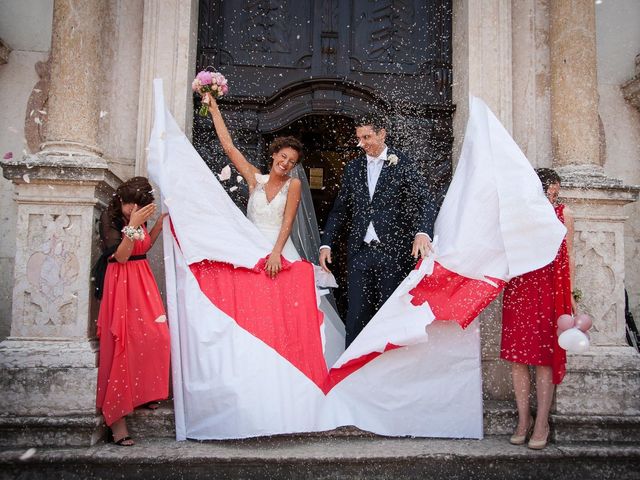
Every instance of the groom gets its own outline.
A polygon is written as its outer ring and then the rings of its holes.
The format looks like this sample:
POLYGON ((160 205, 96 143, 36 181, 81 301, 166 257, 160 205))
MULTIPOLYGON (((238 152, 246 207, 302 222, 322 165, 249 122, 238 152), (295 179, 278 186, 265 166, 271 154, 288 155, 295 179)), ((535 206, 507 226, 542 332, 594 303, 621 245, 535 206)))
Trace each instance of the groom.
POLYGON ((348 304, 346 324, 346 347, 351 343, 402 281, 414 267, 418 256, 424 257, 431 249, 431 239, 437 206, 431 195, 417 163, 401 152, 385 145, 386 131, 380 118, 368 117, 359 121, 356 126, 356 136, 366 155, 348 162, 344 171, 341 188, 327 220, 320 248, 320 264, 325 271, 329 271, 328 264, 332 262, 331 248, 338 232, 343 228, 347 227, 347 294, 348 304))

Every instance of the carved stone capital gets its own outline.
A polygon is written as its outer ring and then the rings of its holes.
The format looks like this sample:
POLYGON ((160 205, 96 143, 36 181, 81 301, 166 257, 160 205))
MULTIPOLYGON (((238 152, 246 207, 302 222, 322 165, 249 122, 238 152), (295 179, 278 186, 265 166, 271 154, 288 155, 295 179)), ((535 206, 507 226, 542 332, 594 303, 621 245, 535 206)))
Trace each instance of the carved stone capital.
POLYGON ((636 74, 633 78, 622 85, 621 87, 624 97, 631 105, 640 110, 640 54, 636 56, 636 74))
POLYGON ((8 63, 9 57, 11 50, 9 46, 1 39, 0 40, 0 65, 8 63))
POLYGON ((96 201, 104 207, 108 202, 112 193, 122 181, 109 168, 106 160, 98 156, 78 155, 52 155, 44 153, 39 153, 15 159, 0 161, 4 177, 16 184, 18 195, 15 200, 19 203, 50 203, 51 199, 58 197, 67 204, 73 203, 96 204, 96 201), (69 196, 68 188, 74 188, 74 193, 69 196))

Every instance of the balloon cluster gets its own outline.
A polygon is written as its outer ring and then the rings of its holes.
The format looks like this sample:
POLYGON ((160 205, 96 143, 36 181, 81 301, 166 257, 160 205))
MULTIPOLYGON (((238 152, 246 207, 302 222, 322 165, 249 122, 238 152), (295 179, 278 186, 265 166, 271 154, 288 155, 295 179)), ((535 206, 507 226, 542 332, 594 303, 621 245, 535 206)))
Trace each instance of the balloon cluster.
POLYGON ((590 344, 588 332, 592 325, 592 318, 588 315, 583 313, 575 316, 575 317, 568 314, 564 314, 558 317, 557 323, 558 327, 558 342, 561 348, 573 353, 581 353, 588 349, 590 344))

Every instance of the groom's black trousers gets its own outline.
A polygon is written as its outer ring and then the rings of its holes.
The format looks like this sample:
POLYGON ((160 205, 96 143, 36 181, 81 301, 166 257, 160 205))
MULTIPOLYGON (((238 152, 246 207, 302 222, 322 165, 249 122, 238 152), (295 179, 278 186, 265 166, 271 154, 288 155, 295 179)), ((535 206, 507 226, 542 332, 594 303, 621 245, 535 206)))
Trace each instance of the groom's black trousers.
POLYGON ((380 246, 376 247, 365 244, 353 255, 348 264, 347 281, 348 285, 347 296, 348 303, 346 323, 346 346, 348 347, 406 276, 409 272, 400 266, 397 261, 380 246))

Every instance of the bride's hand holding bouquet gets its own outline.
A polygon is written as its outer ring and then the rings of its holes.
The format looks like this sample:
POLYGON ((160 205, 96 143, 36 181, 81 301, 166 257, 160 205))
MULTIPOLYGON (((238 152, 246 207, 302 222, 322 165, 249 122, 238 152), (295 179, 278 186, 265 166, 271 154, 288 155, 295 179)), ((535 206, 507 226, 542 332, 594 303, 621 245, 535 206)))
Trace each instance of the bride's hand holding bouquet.
POLYGON ((210 103, 210 98, 217 98, 228 93, 229 89, 226 78, 220 72, 211 72, 204 70, 197 74, 192 83, 192 90, 197 93, 202 97, 202 104, 198 111, 199 115, 204 117, 208 116, 208 107, 210 103))

